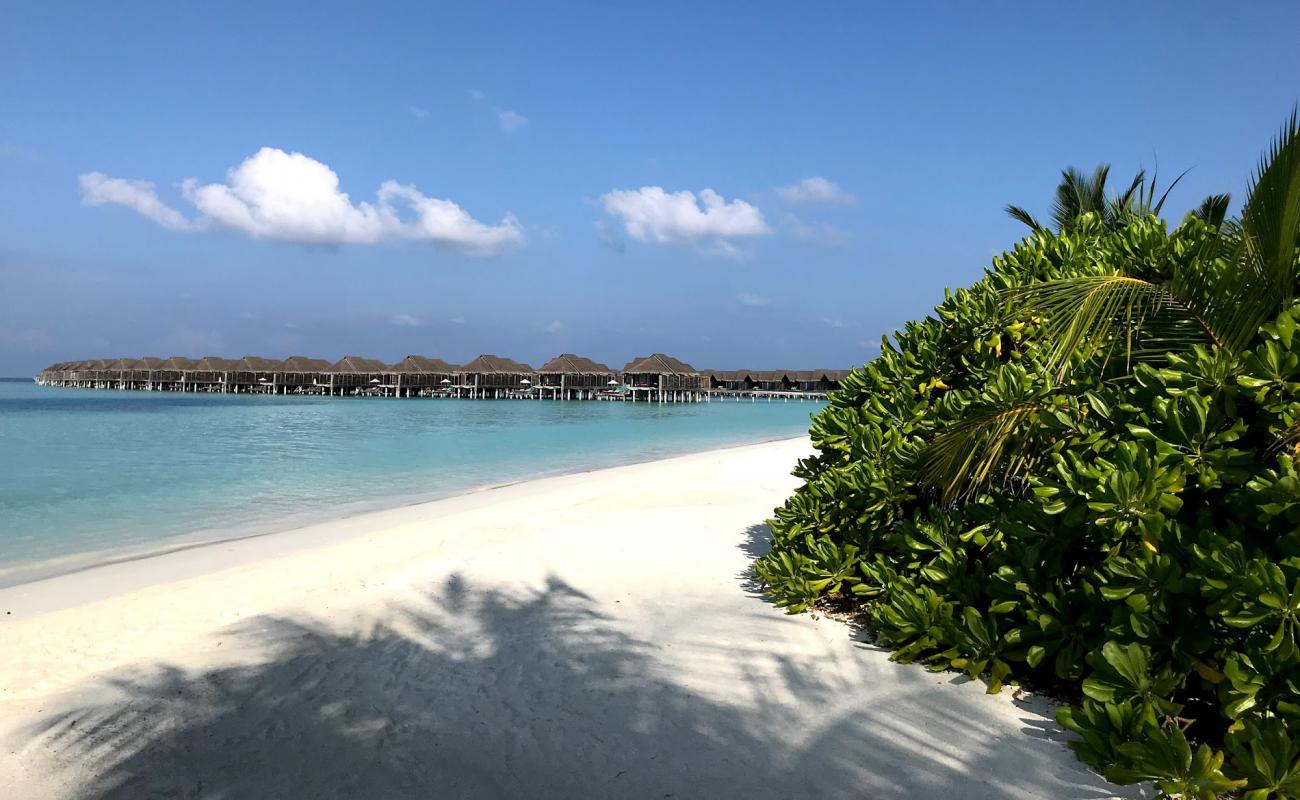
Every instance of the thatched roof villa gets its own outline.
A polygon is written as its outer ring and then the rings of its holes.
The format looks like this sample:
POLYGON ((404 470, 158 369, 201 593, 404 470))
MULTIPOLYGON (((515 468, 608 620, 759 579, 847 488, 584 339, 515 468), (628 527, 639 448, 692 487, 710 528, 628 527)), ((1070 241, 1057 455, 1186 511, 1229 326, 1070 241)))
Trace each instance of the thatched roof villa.
POLYGON ((529 391, 538 378, 536 371, 529 365, 496 355, 486 354, 479 356, 466 364, 458 370, 458 385, 472 397, 501 397, 524 391, 529 391))
POLYGON ((708 377, 687 363, 666 354, 656 353, 648 356, 635 358, 627 363, 622 370, 623 383, 631 393, 634 400, 640 395, 648 400, 672 400, 695 399, 695 394, 707 392, 710 387, 708 377))
POLYGON ((457 382, 457 374, 462 368, 443 360, 415 355, 410 355, 391 366, 387 380, 397 391, 397 396, 410 396, 413 391, 418 394, 430 394, 450 391, 457 382))
POLYGON ((346 356, 335 363, 302 355, 281 360, 253 356, 232 360, 211 355, 197 360, 181 356, 61 361, 44 369, 37 380, 44 385, 96 388, 253 393, 499 398, 649 400, 684 402, 707 400, 712 396, 781 397, 821 397, 836 388, 850 370, 698 370, 684 361, 660 352, 632 359, 620 370, 573 353, 563 353, 547 361, 540 369, 500 356, 484 353, 461 367, 437 358, 411 355, 394 364, 358 356, 346 356))
POLYGON ((354 394, 363 389, 369 391, 375 390, 384 385, 386 374, 391 371, 390 365, 378 360, 355 356, 345 356, 322 371, 322 375, 328 382, 328 390, 330 394, 347 392, 354 394))
POLYGON ((537 370, 539 388, 547 396, 560 399, 589 399, 594 392, 609 391, 611 382, 618 384, 618 373, 606 365, 587 358, 571 354, 562 354, 552 359, 537 370))

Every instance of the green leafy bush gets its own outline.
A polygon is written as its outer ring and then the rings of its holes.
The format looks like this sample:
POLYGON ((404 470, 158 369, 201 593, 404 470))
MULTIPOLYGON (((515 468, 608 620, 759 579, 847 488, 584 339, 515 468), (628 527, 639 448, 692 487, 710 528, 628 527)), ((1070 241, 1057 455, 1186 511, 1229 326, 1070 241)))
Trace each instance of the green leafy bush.
POLYGON ((980 283, 948 293, 934 313, 884 340, 879 357, 849 375, 811 426, 816 453, 796 468, 804 484, 774 515, 772 550, 755 567, 775 600, 795 613, 823 601, 860 608, 877 642, 893 649, 895 658, 985 676, 993 693, 1009 680, 1028 682, 1073 700, 1059 721, 1079 736, 1074 749, 1083 760, 1117 782, 1152 781, 1164 794, 1208 798, 1236 790, 1251 798, 1300 798, 1300 473, 1296 444, 1300 420, 1300 311, 1294 295, 1300 216, 1300 132, 1293 118, 1258 173, 1240 220, 1224 220, 1227 197, 1215 198, 1173 228, 1152 213, 1160 204, 1120 199, 1104 214, 1085 210, 1055 232, 1041 227, 994 262, 980 283))

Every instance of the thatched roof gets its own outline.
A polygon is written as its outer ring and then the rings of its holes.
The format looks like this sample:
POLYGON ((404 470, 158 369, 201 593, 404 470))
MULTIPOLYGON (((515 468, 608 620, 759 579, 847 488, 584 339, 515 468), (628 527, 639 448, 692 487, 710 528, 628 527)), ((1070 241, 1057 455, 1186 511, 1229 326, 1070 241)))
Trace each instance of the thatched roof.
POLYGON ((131 368, 134 370, 148 370, 150 371, 160 369, 163 363, 163 359, 156 357, 144 357, 134 361, 131 368))
POLYGON ((584 357, 571 354, 562 354, 549 361, 537 370, 541 374, 613 374, 614 370, 603 364, 584 357))
POLYGON ((288 373, 317 373, 325 371, 331 366, 328 361, 321 359, 315 359, 303 356, 291 356, 283 361, 280 366, 280 371, 288 373))
POLYGON ((283 365, 283 361, 253 356, 245 356, 237 362, 235 369, 239 371, 262 372, 278 372, 282 371, 283 365))
POLYGON ((162 367, 163 369, 183 371, 194 370, 198 362, 194 359, 179 356, 175 356, 165 361, 162 367))
POLYGON ((380 361, 357 356, 345 356, 337 362, 322 371, 328 373, 368 374, 390 372, 390 366, 380 361))
POLYGON ((233 360, 220 357, 209 356, 201 359, 195 364, 195 369, 199 371, 222 372, 235 370, 239 363, 233 360))
POLYGON ((132 369, 136 359, 118 358, 107 362, 103 368, 109 370, 117 371, 118 370, 128 370, 132 369))
POLYGON ((497 373, 513 374, 534 373, 533 368, 525 364, 491 354, 485 354, 479 356, 459 369, 459 373, 476 373, 480 374, 497 373))
POLYGON ((626 373, 651 374, 699 374, 695 368, 673 357, 658 352, 649 356, 636 358, 625 365, 622 371, 626 373))
POLYGON ((392 366, 391 372, 410 374, 453 374, 461 368, 443 360, 414 355, 410 355, 392 366))

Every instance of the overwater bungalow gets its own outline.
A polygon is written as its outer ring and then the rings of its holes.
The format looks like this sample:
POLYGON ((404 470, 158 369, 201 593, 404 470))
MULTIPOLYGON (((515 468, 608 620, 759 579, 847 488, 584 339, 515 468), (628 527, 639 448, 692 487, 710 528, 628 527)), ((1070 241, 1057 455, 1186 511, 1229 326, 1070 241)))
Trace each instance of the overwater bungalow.
POLYGON ((660 353, 656 353, 645 357, 636 358, 627 363, 622 370, 623 383, 634 401, 640 399, 660 401, 686 402, 707 399, 707 392, 710 387, 709 377, 679 359, 660 353))
POLYGON ((107 359, 56 362, 43 370, 36 380, 44 385, 90 388, 245 393, 360 395, 418 397, 589 399, 676 402, 706 401, 715 396, 729 398, 821 398, 837 388, 849 370, 699 370, 676 358, 660 353, 633 359, 620 370, 568 352, 552 359, 535 371, 530 365, 487 353, 460 367, 439 359, 412 355, 395 364, 349 355, 335 363, 297 355, 281 361, 248 355, 236 361, 210 355, 196 361, 184 356, 107 359))
POLYGON ((457 382, 457 374, 461 367, 439 359, 410 355, 392 366, 387 376, 386 383, 392 386, 397 397, 446 395, 452 393, 457 382))
POLYGON ((839 388, 839 382, 850 374, 851 370, 809 370, 807 371, 798 371, 790 373, 799 390, 806 392, 812 392, 824 394, 839 388))
POLYGON ((190 375, 188 381, 192 383, 195 391, 220 392, 226 392, 235 391, 230 378, 234 371, 237 362, 221 357, 209 356, 201 359, 195 364, 194 370, 190 375))
POLYGON ((329 361, 301 356, 291 356, 283 361, 280 366, 280 372, 276 379, 276 384, 284 387, 282 393, 303 394, 324 393, 325 387, 320 385, 319 376, 331 366, 329 361))
POLYGON ((455 390, 457 397, 486 398, 504 398, 534 396, 533 387, 539 376, 529 365, 495 355, 483 354, 458 369, 455 390))
POLYGON ((154 373, 154 379, 157 389, 172 391, 187 391, 186 384, 187 373, 193 371, 196 361, 187 357, 174 356, 162 362, 154 373))
POLYGON ((562 354, 549 361, 537 370, 537 389, 541 396, 556 399, 590 399, 600 392, 609 391, 620 384, 615 370, 603 364, 584 357, 571 354, 562 354))
POLYGON ((236 362, 231 381, 237 392, 280 393, 281 389, 276 380, 282 369, 283 361, 253 356, 246 356, 236 362))
POLYGON ((326 382, 327 393, 331 395, 345 395, 384 394, 383 387, 387 374, 391 372, 391 366, 381 361, 357 356, 346 356, 323 371, 323 382, 326 382))

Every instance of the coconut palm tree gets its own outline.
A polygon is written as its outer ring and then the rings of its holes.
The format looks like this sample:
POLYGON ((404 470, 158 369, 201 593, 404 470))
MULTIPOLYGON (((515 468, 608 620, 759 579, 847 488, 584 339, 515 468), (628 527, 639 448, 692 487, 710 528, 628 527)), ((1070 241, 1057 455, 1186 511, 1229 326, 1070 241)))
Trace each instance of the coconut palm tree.
MULTIPOLYGON (((1229 195, 1213 195, 1185 217, 1182 226, 1207 226, 1212 234, 1195 237, 1206 248, 1195 257, 1154 272, 1148 265, 1117 263, 1110 272, 1039 282, 1007 292, 1011 312, 1041 320, 1038 335, 1047 352, 1047 365, 1059 386, 1072 370, 1101 354, 1123 348, 1126 366, 1134 357, 1158 357, 1199 345, 1239 352, 1255 344, 1261 325, 1294 304, 1300 260, 1300 128, 1294 109, 1254 173, 1240 217, 1228 220, 1229 195)), ((1004 409, 983 409, 938 435, 926 446, 920 479, 948 503, 977 493, 997 476, 1014 476, 1025 469, 1033 442, 1034 403, 1019 403, 1004 409)), ((1127 191, 1108 201, 1104 195, 1108 171, 1103 165, 1090 176, 1066 169, 1053 209, 1053 221, 1061 231, 1069 231, 1086 215, 1093 215, 1111 229, 1125 226, 1135 216, 1158 215, 1169 193, 1167 189, 1157 200, 1141 172, 1127 191)), ((1047 230, 1022 209, 1010 205, 1007 212, 1039 231, 1047 230)), ((1300 440, 1300 426, 1291 435, 1300 440)))
MULTIPOLYGON (((1154 197, 1157 187, 1155 176, 1148 182, 1144 169, 1140 170, 1123 192, 1108 198, 1106 191, 1111 165, 1101 164, 1088 176, 1073 166, 1062 171, 1062 179, 1056 188, 1051 217, 1054 229, 1059 232, 1069 232, 1084 214, 1093 214, 1109 227, 1119 227, 1136 218, 1160 214, 1169 193, 1181 180, 1182 174, 1170 184, 1159 198, 1154 197)), ((1037 218, 1021 206, 1010 204, 1004 208, 1010 216, 1036 231, 1049 230, 1037 218)))

